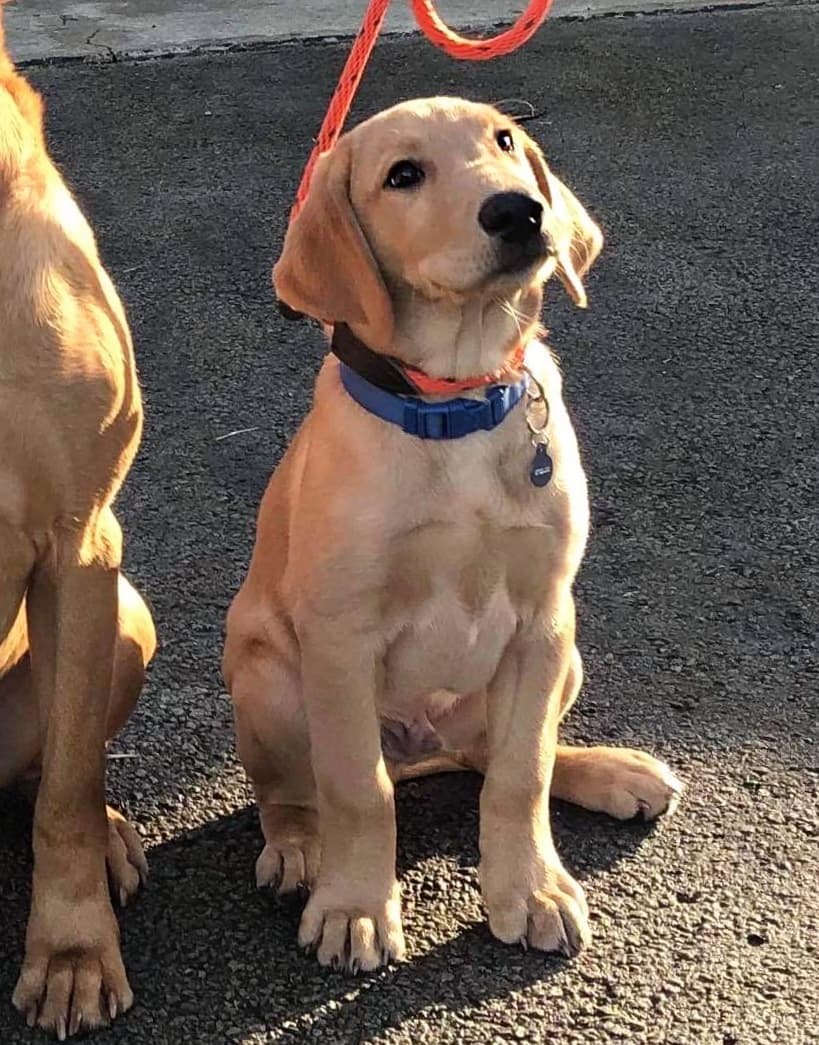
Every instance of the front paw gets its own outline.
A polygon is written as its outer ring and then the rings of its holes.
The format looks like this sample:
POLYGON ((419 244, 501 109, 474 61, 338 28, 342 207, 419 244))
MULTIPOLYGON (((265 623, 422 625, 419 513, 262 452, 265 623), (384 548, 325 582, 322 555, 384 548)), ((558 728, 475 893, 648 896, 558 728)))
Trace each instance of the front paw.
POLYGON ((39 897, 35 895, 28 929, 25 960, 13 996, 13 1004, 27 1019, 28 1024, 52 1031, 62 1041, 68 1035, 105 1026, 119 1014, 128 1010, 134 1000, 120 955, 118 927, 107 895, 70 905, 56 897, 39 897))
POLYGON ((584 893, 581 887, 555 859, 553 863, 542 865, 528 875, 521 875, 519 866, 514 869, 502 886, 494 888, 484 885, 483 891, 490 929, 495 937, 505 943, 516 944, 548 952, 559 952, 569 958, 576 956, 590 940, 589 913, 584 893))
MULTIPOLYGON (((298 937, 300 946, 316 954, 320 964, 353 973, 373 970, 405 956, 405 943, 401 921, 400 894, 397 882, 393 883, 385 901, 360 903, 360 896, 346 895, 345 890, 332 887, 323 887, 320 881, 302 915, 298 937)), ((355 891, 367 896, 366 889, 355 891)))

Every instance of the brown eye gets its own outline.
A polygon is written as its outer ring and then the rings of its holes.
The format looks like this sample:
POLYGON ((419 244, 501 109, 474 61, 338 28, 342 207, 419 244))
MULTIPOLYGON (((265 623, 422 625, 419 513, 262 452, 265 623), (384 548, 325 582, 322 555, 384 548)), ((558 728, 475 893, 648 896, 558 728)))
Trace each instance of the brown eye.
POLYGON ((394 164, 390 169, 384 184, 385 188, 401 190, 413 188, 419 185, 423 182, 425 175, 421 167, 409 160, 403 160, 394 164))
POLYGON ((497 143, 503 152, 514 153, 515 147, 514 139, 511 130, 503 130, 497 133, 496 138, 497 143))

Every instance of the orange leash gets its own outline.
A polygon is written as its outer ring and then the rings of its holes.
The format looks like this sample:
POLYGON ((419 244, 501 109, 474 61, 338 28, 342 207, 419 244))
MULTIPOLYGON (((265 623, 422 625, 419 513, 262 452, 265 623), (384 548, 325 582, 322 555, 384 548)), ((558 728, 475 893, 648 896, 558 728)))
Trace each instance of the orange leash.
MULTIPOLYGON (((341 74, 314 147, 304 171, 290 219, 295 218, 307 197, 314 168, 319 156, 334 147, 341 133, 355 95, 383 24, 390 0, 370 0, 363 22, 341 74)), ((442 21, 434 7, 433 0, 411 0, 413 12, 420 28, 428 40, 454 58, 462 60, 487 60, 510 53, 529 40, 544 21, 552 4, 552 0, 530 0, 529 7, 509 29, 494 37, 485 39, 471 39, 458 35, 442 21)))
POLYGON ((519 48, 531 38, 548 15, 553 0, 530 0, 528 8, 509 29, 494 37, 486 39, 472 39, 461 36, 449 28, 438 15, 431 0, 412 0, 413 13, 419 26, 428 40, 456 59, 477 61, 486 60, 505 55, 519 48))

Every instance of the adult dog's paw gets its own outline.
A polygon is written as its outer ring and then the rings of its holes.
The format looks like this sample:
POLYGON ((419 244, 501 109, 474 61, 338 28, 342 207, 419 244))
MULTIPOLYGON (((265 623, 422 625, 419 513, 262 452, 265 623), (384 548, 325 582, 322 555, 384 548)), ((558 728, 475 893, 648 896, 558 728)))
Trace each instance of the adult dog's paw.
POLYGON ((70 909, 59 901, 50 906, 46 895, 35 896, 28 928, 25 960, 13 996, 13 1004, 26 1018, 29 1025, 53 1031, 61 1042, 69 1035, 105 1026, 119 1014, 131 1008, 133 997, 120 954, 118 928, 107 896, 83 902, 70 909))
POLYGON ((125 907, 148 878, 148 866, 139 836, 131 824, 119 812, 107 806, 108 839, 106 853, 106 863, 112 892, 121 906, 125 907))

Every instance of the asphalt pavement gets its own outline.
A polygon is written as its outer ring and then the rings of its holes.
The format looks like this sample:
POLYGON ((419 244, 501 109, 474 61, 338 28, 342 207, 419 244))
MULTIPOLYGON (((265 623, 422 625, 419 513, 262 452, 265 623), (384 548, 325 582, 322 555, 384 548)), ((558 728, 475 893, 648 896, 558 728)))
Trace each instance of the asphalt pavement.
MULTIPOLYGON (((225 1043, 668 1043, 672 1045, 802 1045, 819 1040, 817 741, 819 594, 817 291, 817 8, 803 6, 549 24, 524 52, 490 64, 456 64, 418 40, 384 41, 361 90, 359 116, 408 96, 444 91, 487 100, 527 98, 540 114, 529 128, 606 230, 608 246, 589 282, 590 310, 575 312, 556 288, 547 296, 547 314, 590 479, 594 533, 578 586, 579 636, 589 679, 565 732, 573 740, 643 746, 667 760, 689 785, 678 815, 655 830, 555 806, 558 847, 587 890, 595 936, 590 949, 574 962, 506 948, 489 937, 476 887, 478 778, 446 776, 404 786, 398 794, 400 867, 409 961, 362 980, 322 971, 295 948, 298 907, 256 894, 252 872, 261 839, 247 786, 233 756, 230 706, 217 674, 224 613, 249 561, 256 509, 268 476, 307 407, 322 349, 311 327, 284 323, 274 306, 269 276, 303 162, 346 51, 344 44, 308 42, 222 56, 33 67, 29 73, 48 98, 51 147, 95 224, 105 259, 130 311, 147 411, 144 446, 119 501, 128 569, 153 606, 163 642, 138 711, 111 753, 110 793, 143 833, 152 869, 150 885, 120 921, 136 1007, 96 1040, 101 1045, 221 1045, 225 1043)), ((0 797, 0 1043, 35 1042, 9 1005, 23 941, 30 873, 28 816, 18 799, 0 797)))
MULTIPOLYGON (((6 0, 9 37, 16 61, 75 58, 103 59, 245 48, 276 41, 355 34, 366 6, 362 0, 252 0, 105 0, 6 0)), ((508 21, 522 12, 523 0, 439 0, 436 4, 450 26, 463 30, 480 29, 508 21)), ((581 17, 651 11, 662 9, 686 10, 703 6, 703 0, 553 0, 550 18, 581 17)), ((383 29, 392 33, 405 33, 417 27, 411 6, 406 0, 389 3, 383 29)), ((751 5, 783 3, 788 0, 744 0, 751 5)), ((732 5, 737 0, 709 0, 709 7, 732 5)))

